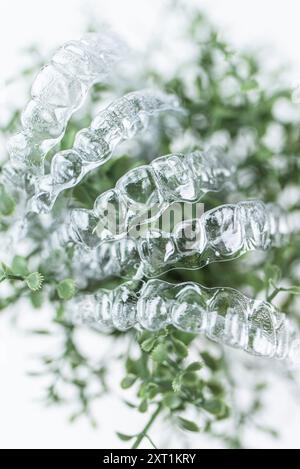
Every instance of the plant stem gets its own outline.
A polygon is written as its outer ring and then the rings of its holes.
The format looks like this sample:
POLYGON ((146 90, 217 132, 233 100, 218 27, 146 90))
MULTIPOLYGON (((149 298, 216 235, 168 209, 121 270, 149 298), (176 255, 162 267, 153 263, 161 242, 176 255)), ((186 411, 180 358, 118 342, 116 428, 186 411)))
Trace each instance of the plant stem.
POLYGON ((7 275, 7 277, 5 277, 9 280, 24 281, 24 277, 19 275, 7 275))
POLYGON ((25 280, 23 276, 13 275, 7 275, 1 279, 0 282, 1 283, 5 281, 6 280, 20 281, 24 281, 25 280))
POLYGON ((162 404, 160 403, 153 414, 152 415, 146 425, 142 431, 137 437, 132 447, 132 449, 137 449, 142 441, 145 437, 148 431, 156 419, 160 412, 162 407, 162 404))
POLYGON ((272 294, 268 296, 267 301, 270 302, 280 293, 281 290, 282 292, 282 289, 278 288, 276 288, 272 294))

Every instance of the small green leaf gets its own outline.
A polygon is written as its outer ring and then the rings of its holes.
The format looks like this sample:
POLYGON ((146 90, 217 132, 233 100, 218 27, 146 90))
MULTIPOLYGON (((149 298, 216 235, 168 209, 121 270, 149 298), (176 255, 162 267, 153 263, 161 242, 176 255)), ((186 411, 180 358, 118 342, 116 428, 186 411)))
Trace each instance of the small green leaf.
POLYGON ((35 273, 32 273, 26 277, 26 282, 30 290, 35 291, 37 291, 41 289, 43 282, 44 279, 42 275, 38 272, 33 272, 35 273))
POLYGON ((69 423, 71 423, 71 424, 75 422, 81 417, 82 413, 83 412, 76 412, 78 413, 73 413, 68 419, 69 423))
POLYGON ((14 275, 25 277, 28 276, 29 272, 27 265, 27 262, 25 258, 21 256, 15 256, 12 263, 11 269, 14 275))
POLYGON ((218 399, 213 399, 204 401, 202 406, 207 412, 213 415, 218 416, 224 415, 224 414, 226 410, 226 406, 224 402, 218 399))
POLYGON ((180 427, 185 430, 192 432, 199 432, 200 430, 197 424, 196 423, 189 420, 185 419, 181 417, 178 417, 178 422, 180 427))
POLYGON ((72 279, 65 279, 58 284, 57 288, 57 292, 60 299, 63 300, 67 301, 71 299, 74 295, 76 290, 74 280, 72 279))
POLYGON ((167 407, 172 410, 175 410, 181 406, 182 402, 179 396, 176 394, 172 392, 167 392, 169 393, 166 393, 163 399, 163 404, 167 407))
POLYGON ((222 396, 224 393, 225 392, 223 387, 222 384, 214 380, 211 380, 207 382, 206 385, 210 390, 212 392, 214 396, 222 396))
POLYGON ((63 319, 64 315, 64 308, 62 304, 60 304, 56 311, 56 321, 61 321, 63 319))
POLYGON ((261 392, 266 390, 268 387, 268 383, 264 382, 260 382, 255 385, 255 389, 257 392, 261 392))
POLYGON ((138 408, 139 412, 143 413, 147 412, 148 408, 148 404, 147 399, 144 399, 140 404, 138 408))
POLYGON ((132 440, 135 436, 136 435, 130 436, 132 435, 128 435, 118 432, 116 432, 117 435, 120 440, 124 441, 128 441, 132 440))
POLYGON ((43 294, 39 291, 32 291, 30 295, 30 299, 32 304, 35 309, 40 309, 43 303, 43 294))
POLYGON ((187 357, 188 355, 188 349, 184 343, 177 339, 173 339, 173 346, 176 353, 179 357, 183 359, 187 357))
POLYGON ((138 392, 138 397, 143 398, 145 398, 147 394, 147 385, 146 383, 142 383, 138 392))
POLYGON ((259 85, 258 86, 258 82, 254 79, 249 79, 243 83, 241 88, 243 92, 247 92, 257 90, 259 85))
POLYGON ((194 362, 192 363, 187 367, 185 371, 188 372, 195 372, 201 370, 203 368, 203 364, 200 362, 194 362))
POLYGON ((0 213, 4 216, 8 216, 12 214, 14 212, 16 204, 14 200, 5 190, 3 185, 1 183, 0 188, 0 213))
POLYGON ((151 356, 153 361, 160 363, 168 359, 168 351, 166 345, 161 343, 156 346, 152 352, 151 356))
POLYGON ((184 372, 183 374, 182 381, 186 386, 193 387, 199 382, 197 375, 195 372, 184 372))
POLYGON ((12 275, 12 271, 11 270, 6 264, 2 262, 0 265, 0 268, 3 273, 4 277, 5 278, 10 275, 12 275))
POLYGON ((127 389, 131 387, 135 382, 136 380, 136 376, 129 374, 121 381, 121 386, 123 389, 127 389))
POLYGON ((180 391, 182 386, 182 375, 180 372, 175 378, 172 383, 172 386, 175 393, 181 392, 180 391))
POLYGON ((149 372, 148 368, 147 363, 144 356, 141 356, 138 360, 134 360, 129 357, 126 361, 126 370, 128 374, 134 375, 144 379, 148 376, 149 372))
POLYGON ((159 386, 155 383, 149 383, 146 388, 146 393, 149 398, 152 399, 157 395, 159 388, 159 386))
POLYGON ((36 330, 32 330, 31 333, 37 335, 50 335, 50 334, 49 330, 43 329, 34 329, 36 330))
POLYGON ((141 345, 142 350, 147 353, 150 353, 154 347, 157 341, 157 338, 154 336, 143 341, 141 345))
POLYGON ((210 353, 205 351, 201 353, 201 356, 206 366, 207 366, 213 371, 217 371, 220 367, 221 364, 219 360, 213 357, 210 353))

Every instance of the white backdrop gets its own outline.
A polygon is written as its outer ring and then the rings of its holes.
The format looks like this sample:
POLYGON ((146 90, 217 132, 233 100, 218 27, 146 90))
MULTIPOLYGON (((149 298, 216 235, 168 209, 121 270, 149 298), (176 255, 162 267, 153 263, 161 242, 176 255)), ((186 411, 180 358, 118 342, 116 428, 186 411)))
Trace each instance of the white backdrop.
MULTIPOLYGON (((66 412, 59 408, 45 409, 40 402, 34 401, 43 393, 40 382, 26 376, 25 372, 29 368, 31 354, 44 347, 43 339, 32 340, 15 330, 8 317, 0 317, 0 448, 105 448, 122 446, 113 433, 115 429, 130 433, 130 428, 136 430, 141 427, 145 417, 141 416, 132 419, 132 413, 126 410, 116 401, 106 401, 99 405, 98 413, 103 425, 96 431, 92 430, 84 420, 71 426, 67 423, 66 412)), ((79 35, 92 7, 98 16, 111 22, 114 28, 130 40, 133 45, 142 48, 147 38, 155 34, 157 24, 169 19, 161 14, 161 0, 117 0, 88 2, 81 0, 1 0, 0 5, 0 83, 19 68, 20 59, 19 50, 33 42, 44 45, 47 50, 53 48, 62 42, 79 35)), ((293 85, 300 79, 300 58, 299 54, 300 34, 299 22, 300 12, 300 3, 294 0, 202 0, 198 1, 237 47, 248 45, 254 48, 261 45, 267 46, 271 58, 292 64, 293 70, 289 78, 293 85)), ((272 419, 274 423, 283 427, 283 439, 279 442, 252 439, 255 447, 300 447, 299 429, 300 415, 299 403, 295 402, 281 383, 276 383, 272 392, 272 419)), ((21 307, 19 312, 27 323, 35 327, 37 322, 42 323, 43 318, 37 317, 39 313, 30 314, 21 307)), ((199 445, 203 447, 206 443, 200 440, 199 445)))

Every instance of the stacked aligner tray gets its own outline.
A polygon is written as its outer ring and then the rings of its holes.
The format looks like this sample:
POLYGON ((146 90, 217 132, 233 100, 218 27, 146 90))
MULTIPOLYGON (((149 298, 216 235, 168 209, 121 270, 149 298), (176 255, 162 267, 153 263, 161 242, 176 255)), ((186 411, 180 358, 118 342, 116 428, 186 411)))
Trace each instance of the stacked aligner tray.
POLYGON ((69 319, 74 323, 87 325, 103 332, 115 330, 125 331, 133 327, 140 326, 146 330, 156 332, 165 328, 170 325, 185 332, 204 334, 208 338, 221 344, 237 348, 253 355, 270 358, 285 359, 295 363, 299 358, 300 342, 296 327, 284 314, 280 313, 268 302, 253 300, 230 288, 217 288, 209 289, 194 283, 186 283, 175 285, 159 280, 151 280, 144 284, 142 288, 136 291, 136 286, 131 282, 111 291, 101 290, 95 294, 79 296, 71 302, 68 308, 69 319))
MULTIPOLYGON (((127 277, 132 281, 110 292, 103 290, 93 294, 82 294, 75 297, 67 307, 71 322, 87 324, 101 331, 110 331, 115 328, 122 331, 135 327, 155 332, 169 326, 188 332, 203 334, 218 343, 238 348, 251 354, 271 358, 295 360, 299 358, 299 336, 292 322, 268 303, 250 299, 235 290, 227 288, 209 289, 193 283, 174 285, 158 280, 148 280, 139 291, 134 281, 156 276, 173 268, 198 269, 212 262, 226 261, 236 258, 249 251, 262 250, 281 245, 291 231, 288 216, 279 207, 254 200, 220 206, 194 218, 185 218, 170 231, 153 225, 176 202, 197 202, 209 191, 219 191, 227 186, 234 188, 236 169, 230 158, 220 148, 212 148, 208 151, 169 155, 155 159, 151 164, 132 170, 119 180, 115 188, 99 196, 92 210, 75 209, 70 213, 66 223, 47 242, 47 253, 54 257, 56 247, 62 248, 58 254, 61 264, 66 258, 60 255, 66 243, 76 245, 71 267, 81 284, 111 276, 127 277), (116 222, 112 230, 109 210, 113 207, 116 222), (143 233, 137 236, 136 225, 143 226, 143 233)), ((64 45, 38 75, 32 87, 32 98, 22 116, 23 130, 9 141, 10 162, 3 168, 0 182, 16 197, 23 212, 34 211, 39 214, 50 211, 61 192, 80 183, 86 174, 106 162, 111 156, 117 144, 136 135, 145 128, 150 117, 160 112, 181 110, 177 98, 156 90, 143 90, 130 93, 116 100, 96 116, 89 128, 81 130, 77 135, 72 149, 57 153, 52 159, 50 174, 45 175, 44 164, 45 155, 62 139, 70 116, 79 108, 92 84, 102 80, 123 56, 126 48, 120 40, 110 33, 87 35, 78 41, 72 41, 64 45)), ((68 269, 64 264, 61 275, 68 269)))
POLYGON ((180 109, 178 100, 173 95, 169 95, 156 90, 148 89, 130 93, 121 98, 116 100, 96 116, 88 129, 83 129, 77 134, 73 148, 56 154, 52 160, 50 174, 38 179, 36 194, 30 204, 30 209, 39 213, 47 212, 51 210, 58 196, 61 192, 78 184, 88 172, 104 164, 111 156, 115 148, 119 143, 136 135, 147 127, 149 117, 160 112, 176 110, 180 109))
POLYGON ((93 210, 76 209, 72 211, 67 223, 62 229, 62 240, 74 242, 88 248, 94 248, 100 246, 102 242, 124 236, 134 230, 137 224, 146 225, 158 219, 173 203, 190 202, 197 202, 208 192, 220 191, 225 186, 234 187, 235 166, 228 155, 219 147, 213 147, 205 152, 196 151, 186 154, 173 154, 154 159, 150 165, 139 167, 128 172, 118 182, 115 188, 100 195, 95 202, 93 210))
POLYGON ((239 257, 247 252, 257 250, 265 250, 273 246, 279 246, 287 239, 290 229, 286 214, 276 205, 265 205, 262 201, 243 201, 234 205, 224 205, 206 212, 197 219, 184 221, 177 224, 172 232, 167 232, 157 229, 146 230, 141 237, 131 237, 127 236, 113 241, 103 241, 100 246, 93 250, 87 250, 81 247, 75 252, 74 267, 80 277, 90 279, 102 279, 108 276, 119 276, 127 278, 133 278, 154 277, 175 268, 198 269, 213 262, 228 261, 239 257))
POLYGON ((50 63, 43 67, 35 79, 31 91, 31 99, 22 115, 22 131, 10 139, 8 146, 10 160, 3 169, 1 180, 14 194, 21 190, 29 196, 34 195, 36 179, 44 173, 44 160, 46 155, 62 138, 71 115, 82 105, 89 89, 94 83, 102 81, 112 70, 113 66, 123 58, 126 48, 124 44, 113 34, 109 32, 104 33, 88 33, 81 40, 67 42, 56 52, 50 63))

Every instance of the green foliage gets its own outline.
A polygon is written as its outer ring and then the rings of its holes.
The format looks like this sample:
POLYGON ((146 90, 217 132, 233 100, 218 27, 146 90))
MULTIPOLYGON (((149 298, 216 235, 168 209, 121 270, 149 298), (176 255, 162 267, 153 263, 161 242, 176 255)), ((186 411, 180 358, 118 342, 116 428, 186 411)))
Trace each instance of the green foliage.
POLYGON ((73 279, 65 279, 58 284, 57 288, 57 292, 60 299, 66 301, 72 299, 75 294, 76 289, 75 287, 75 283, 73 279))
POLYGON ((196 423, 188 420, 181 417, 178 417, 178 423, 181 429, 192 432, 199 432, 200 429, 196 423))
MULTIPOLYGON (((39 272, 32 272, 31 274, 28 268, 27 260, 23 257, 19 256, 15 256, 12 261, 11 267, 10 267, 3 263, 1 263, 0 268, 0 283, 6 280, 13 284, 17 281, 25 283, 31 292, 36 292, 42 288, 43 283, 44 279, 43 275, 39 272)), ((16 295, 16 299, 20 299, 18 293, 16 295)), ((9 300, 8 304, 12 303, 9 300)), ((14 295, 10 298, 13 299, 14 295)), ((24 290, 19 290, 20 292, 24 290)))
POLYGON ((24 278, 29 275, 28 265, 27 264, 27 260, 23 257, 19 256, 15 256, 12 263, 11 269, 14 275, 24 277, 24 278))
POLYGON ((122 380, 121 385, 121 386, 123 389, 127 389, 129 388, 134 384, 136 380, 136 376, 132 375, 133 374, 129 374, 122 380))
MULTIPOLYGON (((35 249, 25 257, 15 256, 9 264, 0 263, 0 283, 7 282, 10 288, 8 296, 0 297, 0 311, 4 311, 24 297, 29 299, 34 308, 41 309, 45 299, 53 305, 53 323, 49 329, 32 331, 47 337, 59 333, 63 336, 61 348, 52 355, 42 356, 40 369, 30 375, 47 377, 46 402, 53 405, 63 404, 66 400, 60 385, 64 384, 73 388, 75 409, 70 418, 71 422, 86 415, 94 426, 93 403, 109 391, 106 377, 114 361, 125 362, 124 376, 121 382, 122 393, 131 397, 126 402, 130 410, 147 414, 145 428, 133 435, 116 433, 123 442, 131 442, 135 449, 146 439, 155 446, 148 433, 157 419, 167 424, 170 431, 205 433, 231 447, 244 447, 247 443, 247 429, 255 429, 276 436, 278 432, 260 422, 266 388, 267 372, 254 362, 241 368, 248 378, 249 400, 248 405, 242 405, 236 395, 242 383, 236 377, 231 354, 229 360, 226 350, 205 340, 201 335, 196 336, 169 328, 159 333, 114 333, 110 339, 123 349, 117 358, 114 354, 114 345, 100 362, 95 363, 81 352, 76 342, 76 329, 65 320, 65 304, 81 288, 73 281, 71 265, 73 250, 68 248, 63 254, 54 250, 46 261, 41 255, 43 244, 50 233, 36 220, 30 220, 31 236, 35 249), (97 382, 97 391, 90 393, 89 383, 93 381, 97 382), (220 421, 229 426, 224 431, 219 428, 220 421), (62 263, 66 272, 62 276, 60 269, 62 263)), ((206 210, 234 200, 260 198, 267 202, 275 202, 284 189, 300 188, 299 156, 300 150, 299 123, 295 118, 282 116, 278 110, 281 104, 290 105, 290 88, 281 84, 280 72, 267 76, 258 56, 247 53, 234 54, 204 16, 185 3, 173 7, 176 14, 181 7, 187 22, 183 40, 194 46, 194 55, 192 59, 183 58, 177 69, 166 75, 149 64, 138 78, 146 86, 150 84, 175 93, 179 96, 187 112, 180 120, 178 128, 171 129, 163 123, 157 130, 154 150, 142 145, 137 159, 127 154, 120 154, 87 177, 80 185, 62 196, 55 207, 56 213, 68 203, 90 209, 99 193, 111 188, 124 173, 135 166, 147 163, 150 157, 171 153, 180 140, 180 151, 190 150, 193 146, 204 147, 216 142, 222 144, 239 163, 239 170, 245 175, 235 195, 224 191, 219 194, 208 194, 204 200, 206 210), (267 137, 274 129, 280 137, 275 143, 267 137), (262 84, 268 80, 269 84, 266 89, 262 84)), ((208 287, 230 286, 260 298, 276 301, 276 305, 290 316, 297 319, 298 311, 299 279, 296 268, 299 264, 300 238, 295 234, 288 245, 255 257, 247 256, 234 262, 212 264, 199 271, 174 270, 165 275, 163 279, 173 282, 196 281, 208 287)), ((77 131, 89 124, 102 97, 109 98, 119 93, 114 84, 102 86, 96 85, 84 111, 70 122, 63 140, 56 150, 70 148, 77 131)), ((15 202, 0 184, 0 234, 5 237, 10 227, 9 215, 15 211, 15 202)), ((110 279, 106 282, 92 282, 83 288, 84 293, 93 292, 101 287, 112 288, 123 280, 110 279)), ((15 131, 19 122, 20 110, 16 109, 2 131, 5 136, 15 131)), ((21 79, 32 77, 40 65, 40 55, 33 68, 23 71, 21 79)), ((300 208, 299 202, 288 201, 291 212, 300 208)), ((241 360, 236 353, 235 364, 241 364, 241 360)))
POLYGON ((131 440, 135 437, 134 436, 126 435, 122 433, 118 432, 116 433, 119 439, 126 442, 131 440))
MULTIPOLYGON (((218 420, 227 418, 230 410, 224 400, 224 390, 222 384, 217 380, 207 379, 203 363, 199 361, 189 361, 189 345, 193 340, 194 336, 176 331, 171 328, 158 334, 143 333, 139 339, 141 357, 137 360, 130 357, 127 360, 127 373, 121 384, 125 390, 135 384, 137 400, 136 404, 130 404, 141 412, 146 412, 149 407, 155 405, 159 412, 167 413, 169 417, 180 429, 193 432, 199 432, 199 427, 197 421, 191 421, 184 416, 185 411, 193 408, 197 414, 200 410, 205 411, 202 417, 203 425, 208 424, 212 414, 218 420)), ((142 440, 146 434, 145 429, 137 437, 142 440)))
POLYGON ((25 279, 28 286, 31 291, 36 292, 42 288, 43 280, 43 276, 38 272, 34 272, 30 274, 29 274, 25 279))
POLYGON ((0 215, 5 216, 7 216, 12 215, 15 209, 15 202, 13 198, 6 192, 4 187, 1 183, 0 186, 0 215))

